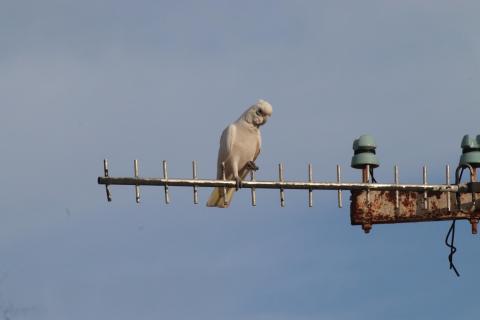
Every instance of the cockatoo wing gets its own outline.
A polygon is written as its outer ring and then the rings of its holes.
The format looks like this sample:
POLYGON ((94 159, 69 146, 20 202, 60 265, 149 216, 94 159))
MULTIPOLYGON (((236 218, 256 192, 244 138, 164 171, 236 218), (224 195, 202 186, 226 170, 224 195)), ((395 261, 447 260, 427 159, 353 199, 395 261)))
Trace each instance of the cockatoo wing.
MULTIPOLYGON (((223 179, 222 164, 223 162, 225 165, 225 179, 229 180, 233 179, 234 175, 229 159, 232 157, 233 145, 236 134, 236 126, 233 124, 231 124, 223 131, 220 140, 220 146, 218 155, 217 168, 217 179, 223 179)), ((225 196, 223 194, 223 188, 217 188, 216 186, 213 190, 207 204, 208 207, 215 207, 226 208, 229 204, 235 190, 234 188, 227 188, 225 196)))
POLYGON ((236 126, 233 124, 231 124, 223 131, 221 137, 220 142, 220 146, 218 155, 217 168, 217 179, 223 179, 222 172, 222 162, 225 163, 225 175, 226 179, 233 179, 233 174, 231 166, 229 165, 229 161, 232 155, 233 149, 233 145, 236 135, 236 126))

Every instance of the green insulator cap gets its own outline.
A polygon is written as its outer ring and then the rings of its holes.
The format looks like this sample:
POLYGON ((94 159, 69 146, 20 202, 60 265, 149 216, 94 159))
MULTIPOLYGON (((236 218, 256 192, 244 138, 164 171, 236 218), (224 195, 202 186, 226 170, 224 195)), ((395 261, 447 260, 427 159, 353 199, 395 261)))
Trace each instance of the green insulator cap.
POLYGON ((359 137, 359 138, 354 140, 353 145, 353 149, 354 151, 363 150, 374 150, 376 149, 376 145, 374 139, 371 135, 364 134, 359 137))
POLYGON ((462 148, 462 156, 461 154, 459 165, 463 166, 468 164, 475 168, 480 166, 480 135, 477 135, 476 138, 472 137, 468 135, 465 135, 462 140, 461 146, 462 148))
POLYGON ((472 137, 469 135, 465 135, 462 140, 461 147, 462 148, 464 153, 467 151, 467 152, 471 149, 480 149, 480 135, 476 135, 478 136, 476 138, 472 137))
POLYGON ((351 168, 361 169, 365 167, 366 165, 370 165, 371 167, 375 168, 379 166, 379 163, 377 159, 375 154, 367 152, 356 154, 352 157, 351 163, 351 168))
POLYGON ((353 142, 353 146, 354 154, 351 161, 351 168, 361 169, 368 165, 374 168, 378 167, 379 163, 376 157, 375 151, 376 145, 373 137, 369 135, 362 135, 357 139, 353 142))

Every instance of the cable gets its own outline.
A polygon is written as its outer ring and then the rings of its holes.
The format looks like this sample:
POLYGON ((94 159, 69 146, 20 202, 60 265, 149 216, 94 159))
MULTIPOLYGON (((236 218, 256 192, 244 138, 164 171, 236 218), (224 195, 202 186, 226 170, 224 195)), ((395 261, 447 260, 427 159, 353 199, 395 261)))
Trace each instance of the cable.
POLYGON ((370 175, 372 182, 373 183, 377 183, 377 182, 374 176, 374 172, 373 167, 370 166, 370 175))
MULTIPOLYGON (((456 219, 453 219, 453 220, 445 239, 445 245, 450 248, 450 253, 448 256, 448 258, 450 269, 453 269, 458 278, 460 275, 453 262, 453 255, 456 253, 457 249, 454 245, 455 233, 456 219), (449 238, 451 235, 450 244, 449 242, 449 238)), ((462 167, 459 175, 458 173, 458 169, 457 167, 456 175, 455 184, 459 184, 464 171, 465 167, 462 167)), ((457 193, 457 203, 460 204, 460 195, 461 194, 457 193)))
POLYGON ((455 226, 456 220, 454 219, 450 227, 446 237, 445 242, 446 246, 450 248, 450 253, 448 256, 449 263, 450 265, 450 269, 453 269, 458 278, 460 275, 453 262, 453 256, 456 252, 457 250, 455 246, 454 247, 455 230, 455 226), (450 244, 448 241, 451 234, 451 239, 450 244))

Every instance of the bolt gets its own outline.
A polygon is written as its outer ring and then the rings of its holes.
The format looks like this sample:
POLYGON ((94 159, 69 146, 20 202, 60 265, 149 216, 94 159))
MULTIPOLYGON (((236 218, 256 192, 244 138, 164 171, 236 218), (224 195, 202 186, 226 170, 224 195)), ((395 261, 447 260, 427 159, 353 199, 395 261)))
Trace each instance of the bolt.
POLYGON ((362 223, 362 228, 367 235, 370 231, 372 227, 373 226, 369 223, 364 223, 363 225, 362 223))
POLYGON ((479 219, 475 218, 471 218, 473 219, 470 219, 472 234, 477 234, 478 232, 477 226, 478 226, 479 219))

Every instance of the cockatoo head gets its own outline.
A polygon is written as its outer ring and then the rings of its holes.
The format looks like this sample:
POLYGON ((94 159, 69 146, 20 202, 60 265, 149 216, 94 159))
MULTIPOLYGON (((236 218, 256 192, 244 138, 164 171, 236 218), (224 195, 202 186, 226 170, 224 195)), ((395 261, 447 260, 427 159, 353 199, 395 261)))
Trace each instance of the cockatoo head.
POLYGON ((242 119, 258 128, 259 127, 267 122, 268 118, 272 115, 273 110, 271 104, 264 100, 259 100, 256 104, 252 105, 242 116, 242 119))

